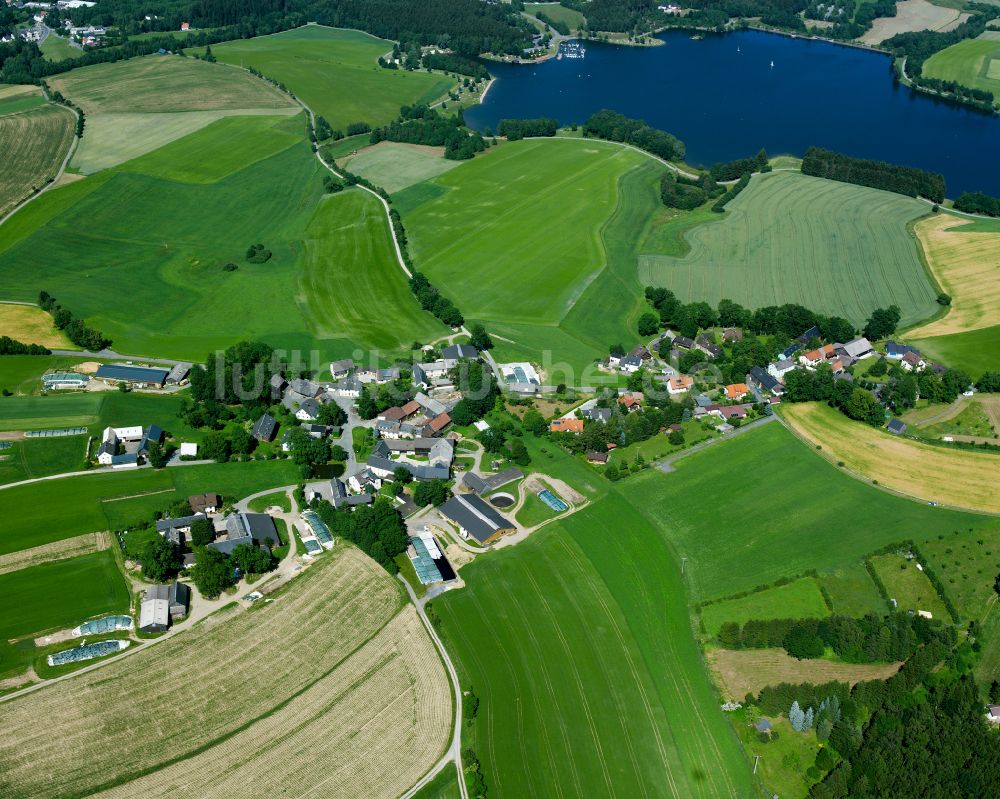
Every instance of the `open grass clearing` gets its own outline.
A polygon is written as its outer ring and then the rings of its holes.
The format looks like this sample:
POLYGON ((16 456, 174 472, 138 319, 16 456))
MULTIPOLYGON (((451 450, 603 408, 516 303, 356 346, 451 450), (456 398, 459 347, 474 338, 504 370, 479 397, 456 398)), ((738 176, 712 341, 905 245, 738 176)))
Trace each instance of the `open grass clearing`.
POLYGON ((43 476, 71 472, 83 469, 85 464, 87 437, 82 435, 40 439, 24 439, 12 442, 12 446, 0 452, 0 485, 43 476))
POLYGON ((528 360, 541 365, 551 383, 595 385, 602 377, 593 368, 594 361, 605 354, 609 342, 634 338, 634 324, 643 309, 642 288, 636 278, 636 246, 660 203, 657 192, 662 166, 638 153, 599 141, 530 140, 505 144, 436 178, 401 191, 396 204, 403 215, 416 264, 449 296, 459 300, 464 313, 510 341, 496 339, 496 359, 528 360))
MULTIPOLYGON (((0 390, 6 389, 13 395, 24 395, 39 394, 42 389, 41 376, 48 371, 71 371, 80 364, 85 363, 87 359, 68 356, 40 356, 18 355, 16 356, 5 356, 0 364, 0 390)), ((0 429, 6 429, 2 422, 4 418, 3 406, 0 404, 0 429)))
POLYGON ((703 605, 700 612, 702 621, 708 634, 715 636, 724 623, 731 622, 742 624, 750 620, 765 620, 787 618, 824 618, 830 615, 830 610, 826 605, 815 578, 805 577, 786 584, 751 593, 747 596, 703 605))
POLYGON ((626 480, 621 489, 682 556, 688 558, 684 575, 694 601, 704 602, 816 569, 827 572, 856 564, 865 556, 887 544, 912 539, 918 541, 958 527, 982 528, 995 522, 985 517, 921 504, 886 493, 853 478, 826 461, 779 424, 769 424, 678 461, 669 476, 653 469, 626 480))
POLYGON ((960 410, 953 416, 935 422, 919 428, 919 433, 929 438, 956 437, 973 437, 979 439, 993 439, 997 435, 993 420, 981 401, 972 400, 963 404, 960 410))
POLYGON ((460 165, 459 161, 444 159, 444 148, 383 141, 343 160, 343 165, 352 172, 363 177, 392 194, 417 183, 435 177, 460 165))
POLYGON ((273 506, 280 507, 284 513, 291 513, 291 502, 286 491, 278 491, 264 495, 253 500, 249 504, 249 509, 254 512, 261 513, 273 506))
POLYGON ((91 533, 0 556, 0 575, 20 570, 30 566, 35 566, 54 561, 69 559, 101 551, 111 547, 111 534, 103 533, 91 533))
MULTIPOLYGON (((51 349, 76 349, 63 332, 57 329, 50 314, 36 306, 5 303, 0 302, 0 335, 4 335, 26 344, 38 344, 51 349)), ((6 358, 0 365, 6 363, 6 358)))
POLYGON ((73 140, 75 117, 68 109, 52 104, 45 104, 18 112, 0 115, 0 140, 5 144, 0 150, 0 218, 56 176, 73 140))
POLYGON ((272 601, 213 624, 202 624, 152 648, 121 659, 95 671, 17 699, 4 706, 6 736, 0 746, 6 796, 41 798, 83 794, 105 796, 245 796, 248 783, 270 796, 285 789, 297 795, 397 797, 444 751, 450 729, 449 687, 443 666, 412 608, 403 609, 400 586, 378 566, 351 547, 311 565, 272 601), (58 741, 37 726, 38 717, 51 718, 61 728, 58 741), (153 726, 158 730, 155 741, 134 731, 153 726), (237 695, 219 690, 224 685, 240 685, 237 695), (165 672, 157 666, 166 661, 175 665, 165 672), (109 748, 121 755, 108 760, 109 748))
POLYGON ((912 338, 907 335, 907 343, 917 347, 927 357, 936 362, 946 364, 951 367, 963 369, 975 378, 987 371, 995 371, 997 367, 997 354, 1000 350, 1000 324, 992 326, 964 332, 925 338, 912 338))
POLYGON ((964 40, 934 54, 923 64, 922 73, 927 77, 956 82, 967 87, 993 92, 995 97, 1000 96, 1000 41, 978 38, 964 40))
POLYGON ((479 557, 461 571, 468 588, 436 598, 433 604, 464 684, 472 684, 481 704, 471 735, 463 736, 479 755, 491 795, 506 796, 752 796, 753 787, 744 754, 721 712, 691 632, 680 572, 667 547, 627 500, 612 493, 565 520, 553 523, 515 547, 479 557))
POLYGON ((943 290, 952 297, 951 304, 943 317, 908 331, 907 336, 911 338, 923 338, 961 333, 1000 325, 1000 232, 983 232, 965 229, 968 223, 945 214, 939 214, 922 220, 916 224, 915 229, 930 268, 943 290))
POLYGON ((164 511, 171 505, 196 493, 217 492, 229 497, 242 497, 268 488, 293 484, 298 480, 299 470, 289 461, 261 461, 257 462, 187 466, 161 470, 144 469, 136 471, 87 475, 46 481, 0 490, 0 514, 6 520, 0 534, 0 554, 6 554, 96 531, 126 529, 134 524, 151 522, 155 511, 164 511))
POLYGON ((747 693, 758 693, 762 688, 784 682, 791 683, 807 682, 817 684, 835 680, 853 684, 862 680, 885 679, 899 670, 900 663, 880 664, 854 664, 822 659, 797 659, 789 655, 782 648, 737 650, 711 649, 706 654, 708 664, 726 700, 742 701, 747 693))
POLYGON ((563 22, 570 27, 571 31, 578 29, 587 22, 584 15, 578 11, 554 2, 548 3, 524 3, 524 11, 535 17, 540 12, 549 18, 557 22, 563 22))
POLYGON ((872 611, 881 616, 888 612, 889 608, 878 592, 862 562, 844 566, 830 573, 820 575, 819 582, 831 600, 834 614, 860 618, 872 611))
POLYGON ((1000 482, 1000 457, 992 453, 947 448, 896 436, 849 419, 837 411, 820 404, 786 404, 781 412, 796 432, 813 446, 821 446, 823 456, 835 461, 842 461, 851 472, 917 499, 991 513, 1000 513, 1000 497, 987 488, 1000 482))
POLYGON ((865 44, 877 45, 897 34, 927 30, 946 32, 955 28, 970 15, 955 9, 932 4, 926 0, 900 0, 896 4, 896 17, 880 17, 875 19, 872 27, 858 39, 865 44))
POLYGON ((56 62, 72 58, 82 57, 83 53, 82 48, 73 46, 68 39, 51 32, 40 44, 40 48, 44 57, 48 60, 56 62))
POLYGON ((0 116, 30 110, 38 107, 44 105, 46 101, 40 91, 33 93, 16 94, 5 97, 0 97, 0 116))
POLYGON ((280 81, 299 97, 316 113, 325 117, 333 128, 343 130, 351 123, 364 121, 374 125, 383 125, 395 118, 403 105, 428 104, 446 94, 455 84, 455 80, 439 73, 429 74, 425 71, 387 70, 377 66, 377 58, 392 51, 393 43, 359 31, 309 25, 272 35, 226 42, 213 46, 213 53, 220 61, 241 66, 253 66, 269 78, 280 81))
MULTIPOLYGON (((754 178, 748 188, 729 204, 723 217, 685 232, 691 251, 679 258, 674 244, 665 255, 658 254, 656 229, 641 249, 639 279, 641 284, 666 286, 684 301, 704 300, 713 305, 726 297, 750 308, 796 301, 821 313, 841 315, 861 326, 875 307, 900 306, 904 326, 924 319, 937 312, 936 293, 927 277, 914 236, 907 225, 927 213, 927 207, 915 199, 873 189, 787 172, 775 172, 754 178)), ((691 212, 696 221, 704 218, 703 212, 691 212)))
POLYGON ((659 433, 644 441, 624 447, 617 448, 610 453, 609 462, 619 465, 625 462, 632 464, 639 455, 647 462, 657 460, 700 442, 718 435, 715 431, 693 420, 681 423, 684 435, 684 443, 677 445, 671 444, 666 433, 659 433))
POLYGON ((458 772, 454 765, 447 765, 438 775, 414 795, 413 799, 460 799, 461 795, 458 783, 458 772))
POLYGON ((206 353, 251 337, 287 350, 318 351, 320 358, 348 357, 357 349, 408 348, 413 340, 435 337, 444 329, 428 314, 420 311, 394 259, 387 223, 377 201, 354 190, 323 200, 322 178, 324 173, 303 137, 302 117, 229 117, 133 161, 53 191, 31 205, 0 230, 0 281, 12 299, 35 300, 40 282, 64 304, 110 337, 118 350, 203 361, 206 353), (264 265, 246 262, 247 246, 260 242, 274 253, 264 265), (129 302, 107 301, 128 292, 129 302), (230 262, 238 265, 238 271, 222 270, 230 262))
POLYGON ((926 575, 921 570, 916 568, 916 562, 907 560, 899 554, 890 553, 871 557, 869 561, 885 587, 891 599, 895 599, 899 610, 912 612, 923 611, 932 613, 933 617, 948 622, 951 618, 940 596, 926 575))
POLYGON ((22 673, 31 662, 34 647, 30 645, 14 645, 10 639, 32 638, 39 633, 71 627, 94 616, 109 613, 129 613, 129 594, 112 553, 104 550, 52 562, 29 566, 16 571, 0 574, 0 593, 4 598, 0 619, 0 679, 22 673))
POLYGON ((532 527, 550 519, 556 515, 554 511, 533 493, 529 491, 522 506, 518 511, 516 515, 517 522, 524 527, 532 527))

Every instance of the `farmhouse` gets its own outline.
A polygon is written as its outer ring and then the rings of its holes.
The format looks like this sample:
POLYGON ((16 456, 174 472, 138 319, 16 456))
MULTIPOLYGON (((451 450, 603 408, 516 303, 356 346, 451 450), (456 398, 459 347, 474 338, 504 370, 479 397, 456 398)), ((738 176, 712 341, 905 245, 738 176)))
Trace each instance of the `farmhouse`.
POLYGON ((330 372, 333 379, 337 380, 348 377, 355 370, 355 364, 352 358, 335 361, 330 364, 330 372))
POLYGON ((588 407, 580 410, 581 416, 586 420, 607 423, 612 418, 613 412, 611 408, 588 407))
POLYGON ((677 336, 672 341, 672 346, 678 349, 690 350, 695 348, 695 341, 689 338, 682 336, 677 336))
POLYGON ((166 385, 180 385, 186 382, 193 365, 189 363, 180 363, 173 366, 168 373, 165 381, 166 385))
POLYGON ((786 358, 770 364, 766 372, 777 380, 783 382, 786 374, 792 371, 796 368, 796 363, 794 359, 790 358, 786 358))
POLYGON ((140 456, 147 455, 151 442, 161 443, 164 435, 163 431, 156 425, 151 425, 147 428, 139 426, 116 428, 109 427, 104 430, 101 443, 98 450, 97 459, 99 464, 116 468, 130 468, 138 465, 140 456))
POLYGON ((222 496, 216 493, 203 493, 205 494, 193 495, 188 498, 188 502, 192 512, 196 514, 201 513, 205 514, 214 513, 220 510, 223 504, 223 500, 222 496))
POLYGON ((71 372, 57 372, 42 375, 43 390, 85 389, 90 380, 90 376, 71 372))
POLYGON ((702 352, 711 359, 715 359, 722 355, 722 349, 713 342, 706 334, 702 334, 695 340, 696 348, 702 352))
POLYGON ((747 385, 754 386, 763 391, 776 395, 783 393, 784 387, 771 375, 760 367, 754 366, 747 374, 746 379, 747 385))
POLYGON ((871 344, 867 338, 863 337, 859 337, 843 345, 843 349, 850 358, 854 360, 860 360, 874 355, 874 351, 871 344))
POLYGON ((471 537, 481 544, 488 544, 505 534, 513 532, 515 528, 513 524, 477 495, 471 494, 458 494, 440 506, 439 511, 458 526, 460 534, 465 538, 471 537))
POLYGON ((479 358, 479 351, 473 346, 466 344, 456 344, 442 348, 441 353, 442 358, 446 360, 455 360, 464 359, 475 360, 479 358))
POLYGON ((307 398, 316 398, 322 391, 322 386, 314 381, 303 379, 293 379, 288 384, 288 390, 307 398))
POLYGON ((138 629, 144 632, 161 632, 166 630, 172 621, 182 618, 187 611, 189 603, 190 590, 188 586, 181 583, 175 582, 170 585, 153 585, 146 590, 140 608, 138 629))
POLYGON ((885 344, 886 356, 891 359, 900 360, 907 354, 912 353, 920 357, 920 351, 910 346, 888 339, 885 344))
POLYGON ((100 365, 94 376, 104 381, 118 383, 122 382, 140 387, 151 386, 162 388, 170 371, 162 368, 145 367, 111 364, 100 365))
POLYGON ((900 435, 905 432, 907 425, 899 419, 894 418, 888 423, 887 428, 889 432, 896 435, 900 435))
POLYGON ((225 519, 225 527, 227 535, 226 540, 213 542, 209 546, 228 555, 238 546, 242 544, 250 544, 258 546, 267 546, 278 545, 280 542, 273 519, 266 514, 242 512, 232 514, 225 519))
POLYGON ((360 381, 354 378, 349 378, 338 381, 331 386, 328 393, 332 396, 356 399, 361 397, 362 385, 360 381))
POLYGON ((636 373, 642 366, 642 360, 640 356, 630 354, 621 359, 619 366, 620 370, 625 373, 636 373))
POLYGON ((192 523, 198 519, 205 518, 204 514, 197 513, 193 515, 174 518, 167 518, 156 520, 155 525, 157 532, 164 536, 173 543, 179 546, 183 543, 180 538, 180 534, 189 534, 192 523))
POLYGON ((515 467, 510 467, 488 477, 483 477, 472 472, 467 472, 463 475, 462 484, 475 493, 480 495, 491 492, 502 486, 520 479, 524 477, 523 472, 515 467))
POLYGON ((584 429, 584 420, 573 418, 560 418, 551 422, 550 427, 550 432, 566 432, 576 434, 582 433, 584 429))
POLYGON ((254 425, 251 431, 251 436, 255 439, 262 442, 269 442, 273 440, 278 426, 276 419, 265 412, 257 421, 254 425))
POLYGON ((921 371, 926 367, 926 363, 922 358, 917 351, 913 350, 904 355, 900 360, 900 364, 905 371, 921 371))
POLYGON ((730 384, 725 387, 725 395, 728 400, 733 401, 738 401, 750 393, 749 387, 744 383, 737 384, 730 384))

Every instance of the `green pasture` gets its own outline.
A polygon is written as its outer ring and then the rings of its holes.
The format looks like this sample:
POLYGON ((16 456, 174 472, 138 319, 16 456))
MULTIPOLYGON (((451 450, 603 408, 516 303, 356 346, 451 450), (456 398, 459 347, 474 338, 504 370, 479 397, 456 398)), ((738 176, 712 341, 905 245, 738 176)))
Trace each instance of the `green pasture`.
POLYGON ((993 92, 995 98, 1000 98, 1000 40, 976 39, 963 40, 945 49, 935 53, 923 63, 922 74, 926 77, 955 82, 971 88, 993 92))
POLYGON ((691 446, 708 438, 718 437, 718 433, 698 422, 692 420, 681 423, 685 437, 683 443, 679 445, 671 444, 666 433, 655 435, 644 441, 615 449, 610 453, 609 462, 620 465, 624 462, 631 464, 636 461, 637 456, 641 456, 646 462, 657 460, 691 446))
POLYGON ((0 216, 4 215, 56 177, 73 140, 75 118, 68 109, 51 103, 39 104, 36 96, 19 95, 8 98, 0 102, 8 104, 6 113, 0 106, 0 163, 0 216))
POLYGON ((920 551, 943 585, 947 594, 964 617, 980 620, 987 608, 998 600, 992 585, 1000 569, 1000 524, 996 524, 992 530, 957 528, 935 536, 919 545, 920 551))
POLYGON ((266 36, 223 43, 213 46, 213 54, 221 61, 240 66, 252 66, 268 77, 284 84, 316 113, 325 117, 334 129, 344 129, 351 123, 364 121, 374 125, 384 124, 397 117, 400 106, 432 102, 448 92, 456 84, 453 79, 423 71, 388 70, 378 67, 376 59, 392 50, 393 43, 358 31, 309 25, 297 29, 266 36))
POLYGON ((986 371, 995 371, 998 367, 998 353, 1000 353, 1000 325, 958 333, 928 338, 908 340, 910 344, 920 349, 923 354, 934 361, 965 370, 973 377, 977 377, 986 371))
POLYGON ((432 180, 401 191, 396 204, 404 218, 418 268, 458 303, 468 318, 486 323, 490 330, 511 341, 496 340, 498 360, 527 358, 545 366, 546 359, 573 374, 562 382, 550 374, 549 381, 580 385, 582 369, 606 353, 609 343, 634 339, 634 323, 643 309, 641 287, 636 279, 635 247, 659 203, 656 184, 663 167, 639 153, 597 141, 532 140, 506 144, 432 180))
POLYGON ((805 577, 783 585, 755 592, 743 597, 702 605, 701 616, 706 632, 715 636, 725 622, 736 622, 742 624, 751 619, 764 620, 786 618, 823 618, 830 615, 830 610, 826 605, 815 579, 811 577, 805 577))
POLYGON ((523 505, 516 515, 517 522, 525 527, 531 527, 541 523, 555 516, 555 512, 547 505, 533 492, 529 492, 523 505))
POLYGON ((564 22, 570 27, 571 31, 580 28, 586 21, 584 15, 578 11, 568 8, 557 3, 524 3, 524 10, 530 15, 535 16, 540 12, 544 13, 547 17, 557 22, 564 22))
POLYGON ((39 94, 29 94, 7 97, 0 100, 0 115, 16 113, 33 109, 46 104, 44 97, 39 94))
POLYGON ((888 592, 890 598, 895 599, 899 610, 915 612, 919 610, 932 612, 934 618, 949 621, 950 617, 944 604, 933 585, 925 574, 917 569, 914 561, 908 561, 899 554, 891 553, 872 557, 869 561, 888 592))
POLYGON ((856 562, 869 553, 890 543, 912 539, 918 542, 959 527, 979 529, 992 524, 988 517, 948 510, 893 496, 850 477, 817 455, 779 424, 770 424, 683 459, 668 476, 654 470, 627 479, 622 488, 683 557, 687 557, 686 577, 693 599, 702 602, 774 582, 777 578, 798 575, 812 569, 831 571, 856 562))
POLYGON ((912 324, 937 312, 936 293, 922 263, 918 245, 907 224, 927 213, 927 207, 917 200, 882 191, 785 172, 776 172, 755 178, 717 220, 686 232, 691 251, 682 257, 660 255, 655 249, 656 233, 643 246, 639 269, 639 283, 666 286, 686 301, 704 300, 714 305, 725 297, 751 308, 788 302, 800 303, 819 312, 844 316, 860 326, 875 308, 896 304, 902 309, 902 325, 912 324))
MULTIPOLYGON (((37 394, 42 390, 41 375, 48 371, 72 370, 74 366, 87 359, 69 356, 57 356, 7 355, 0 360, 0 390, 5 389, 15 395, 37 394)), ((0 429, 8 429, 3 425, 4 413, 3 404, 4 398, 0 398, 0 429)))
POLYGON ((303 137, 303 116, 294 118, 255 116, 226 118, 147 155, 49 193, 25 209, 0 230, 0 283, 9 299, 34 300, 41 285, 110 338, 120 351, 157 354, 202 361, 209 352, 251 337, 284 349, 317 350, 322 358, 349 356, 354 348, 394 348, 442 328, 419 309, 391 255, 387 225, 378 202, 349 193, 321 202, 323 171, 303 137), (265 264, 247 262, 247 246, 261 242, 274 253, 265 264), (108 297, 128 295, 128 302, 108 301, 108 297), (238 271, 222 271, 229 261, 238 265, 238 271))
POLYGON ((115 613, 129 613, 129 594, 111 551, 102 551, 77 557, 34 566, 0 575, 0 594, 4 599, 0 611, 0 678, 22 673, 34 657, 35 648, 30 640, 11 643, 10 639, 33 637, 40 633, 74 626, 94 616, 115 613))
POLYGON ((842 566, 830 573, 820 575, 819 582, 826 591, 831 600, 834 614, 859 618, 872 611, 880 615, 885 614, 889 609, 876 588, 862 562, 842 566))
POLYGON ((412 799, 460 799, 460 792, 458 782, 458 773, 453 764, 449 764, 432 780, 414 795, 412 799))
POLYGON ((462 162, 445 159, 441 149, 393 142, 382 142, 374 146, 360 151, 357 156, 350 157, 343 163, 351 172, 360 175, 392 194, 420 182, 433 178, 458 166, 462 162))
POLYGON ((471 735, 463 735, 463 743, 476 749, 491 796, 512 797, 604 796, 747 797, 756 795, 746 757, 721 711, 690 628, 682 577, 666 544, 625 498, 612 494, 567 519, 553 524, 511 549, 481 556, 462 570, 467 589, 435 598, 433 605, 465 686, 471 686, 481 702, 471 735))
POLYGON ((43 439, 27 439, 11 442, 12 446, 8 449, 0 451, 0 485, 47 475, 77 471, 84 468, 87 436, 78 435, 43 439))
POLYGON ((95 531, 124 529, 137 523, 150 521, 154 512, 166 510, 174 503, 195 493, 214 492, 237 498, 269 488, 297 483, 300 471, 288 460, 175 467, 161 470, 145 469, 115 473, 104 473, 51 480, 0 490, 0 518, 6 520, 0 533, 0 555, 95 531))
POLYGON ((50 61, 60 61, 79 57, 83 55, 83 50, 79 47, 75 47, 65 38, 54 34, 50 34, 44 39, 40 45, 41 52, 46 59, 50 61))
POLYGON ((299 273, 298 292, 310 333, 314 338, 330 341, 341 340, 341 352, 349 354, 357 341, 374 348, 388 350, 408 349, 414 340, 425 341, 442 336, 448 331, 443 325, 419 307, 398 264, 383 206, 377 198, 360 189, 352 189, 322 200, 305 230, 305 246, 299 273))
POLYGON ((263 513, 268 507, 275 506, 279 506, 286 513, 291 513, 291 503, 286 492, 282 491, 278 491, 264 495, 253 500, 249 504, 249 509, 254 512, 263 513))

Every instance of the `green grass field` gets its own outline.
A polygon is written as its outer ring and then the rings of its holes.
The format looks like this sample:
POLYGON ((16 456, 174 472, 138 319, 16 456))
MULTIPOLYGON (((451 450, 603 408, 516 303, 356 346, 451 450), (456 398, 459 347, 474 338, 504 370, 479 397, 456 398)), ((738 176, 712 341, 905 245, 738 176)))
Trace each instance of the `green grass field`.
POLYGON ((897 601, 898 610, 915 612, 919 610, 931 612, 934 618, 949 621, 950 617, 945 606, 936 590, 925 574, 916 568, 914 562, 906 560, 898 554, 886 554, 870 558, 872 567, 885 586, 889 596, 897 601))
POLYGON ((691 251, 681 259, 657 254, 654 237, 641 251, 639 274, 640 283, 666 286, 685 301, 704 300, 714 305, 725 297, 751 308, 795 301, 822 313, 842 315, 860 326, 875 308, 893 303, 901 308, 903 325, 912 324, 937 312, 936 295, 922 264, 916 240, 906 226, 927 212, 926 206, 916 200, 881 191, 789 173, 774 173, 757 178, 728 206, 723 219, 691 229, 686 235, 691 251))
MULTIPOLYGON (((67 356, 40 356, 19 355, 15 356, 4 356, 0 364, 0 390, 6 389, 15 395, 38 394, 42 389, 41 376, 47 371, 69 370, 86 359, 67 356)), ((0 404, 0 421, 4 418, 3 404, 0 404)), ((1 422, 0 429, 7 429, 1 422)))
POLYGON ((79 47, 74 47, 66 38, 53 34, 49 34, 41 44, 40 48, 45 58, 50 61, 61 61, 67 59, 79 57, 83 55, 83 50, 79 47))
POLYGON ((130 596, 110 550, 96 553, 40 565, 0 575, 0 593, 4 598, 0 614, 0 678, 23 671, 33 656, 34 647, 28 642, 17 645, 9 643, 9 640, 74 626, 91 617, 106 613, 128 613, 130 596))
POLYGON ((287 513, 291 512, 291 503, 286 492, 274 492, 269 494, 259 497, 249 503, 249 510, 260 513, 264 512, 267 508, 275 505, 281 507, 283 511, 287 513))
POLYGON ((442 149, 391 142, 382 142, 377 145, 360 151, 358 155, 346 159, 344 164, 350 171, 363 177, 392 194, 422 181, 430 179, 459 166, 461 162, 444 159, 442 149))
POLYGON ((225 116, 245 114, 296 114, 301 108, 283 92, 241 70, 196 59, 167 56, 151 56, 79 68, 51 79, 51 86, 76 102, 87 114, 87 131, 71 162, 72 169, 87 174, 115 166, 145 154, 207 126, 225 116))
POLYGON ((412 797, 414 799, 460 799, 457 769, 452 765, 448 765, 428 784, 412 797))
POLYGON ((996 353, 1000 351, 1000 325, 965 332, 927 338, 908 340, 910 344, 919 348, 921 352, 935 361, 944 363, 954 368, 961 368, 976 378, 986 371, 995 371, 997 367, 996 353))
POLYGON ((48 181, 55 178, 72 142, 75 118, 69 110, 53 104, 37 104, 37 96, 21 96, 7 99, 7 112, 0 104, 0 140, 5 144, 0 150, 0 218, 35 191, 42 189, 48 181))
POLYGON ((527 358, 546 367, 545 351, 550 352, 552 362, 566 364, 572 374, 562 372, 554 365, 545 369, 551 382, 579 383, 583 369, 605 353, 610 342, 634 339, 634 322, 642 312, 642 290, 637 280, 635 248, 659 202, 655 188, 662 167, 638 153, 597 141, 532 140, 507 144, 434 179, 402 191, 395 202, 406 223, 415 262, 449 296, 455 298, 468 318, 484 321, 490 330, 512 341, 495 340, 498 361, 527 358))
POLYGON ((29 439, 13 442, 11 448, 0 452, 0 484, 4 484, 47 475, 78 471, 84 466, 87 437, 82 435, 44 439, 29 439))
POLYGON ((143 157, 54 191, 27 207, 0 230, 0 282, 8 299, 34 300, 41 285, 110 338, 118 350, 204 360, 208 352, 251 337, 285 349, 318 350, 320 357, 343 357, 360 348, 408 347, 412 341, 444 329, 420 310, 390 254, 388 223, 375 212, 380 206, 351 192, 323 201, 322 170, 303 137, 303 117, 229 117, 143 157), (246 247, 259 241, 275 253, 265 265, 246 262, 246 247), (107 298, 127 286, 129 303, 108 302, 107 298), (237 263, 239 271, 223 272, 226 262, 237 263))
POLYGON ((567 519, 549 526, 512 549, 479 557, 462 571, 467 588, 434 600, 451 653, 456 656, 464 685, 471 685, 481 702, 472 735, 462 739, 478 751, 491 797, 607 796, 756 797, 748 765, 737 740, 720 710, 691 631, 679 569, 666 545, 626 500, 613 494, 567 519))
POLYGON ((555 512, 533 493, 529 493, 523 505, 516 515, 517 522, 526 527, 531 527, 541 523, 555 516, 555 512))
POLYGON ((923 65, 922 74, 928 77, 955 82, 973 88, 993 92, 995 98, 1000 97, 1000 41, 976 38, 963 40, 941 51, 934 53, 923 65))
POLYGON ((299 469, 289 461, 264 461, 260 462, 185 466, 156 471, 149 469, 128 472, 97 474, 46 481, 0 490, 0 514, 7 520, 0 534, 0 555, 87 533, 108 529, 120 530, 139 522, 150 522, 153 513, 193 494, 215 491, 229 497, 241 497, 269 488, 297 483, 299 476, 299 469))
POLYGON ((580 28, 586 20, 583 14, 578 11, 563 6, 557 3, 524 3, 524 10, 529 14, 533 16, 540 12, 544 13, 547 17, 557 22, 564 22, 570 27, 571 31, 580 28))
POLYGON ((401 106, 433 102, 455 85, 455 81, 440 74, 381 69, 376 59, 392 50, 392 43, 358 31, 311 25, 273 35, 228 42, 213 46, 213 53, 221 61, 240 66, 252 66, 268 77, 283 83, 318 114, 324 116, 334 129, 344 129, 349 123, 364 121, 374 125, 384 124, 396 117, 401 106))
POLYGON ((828 574, 819 575, 820 585, 825 588, 833 604, 833 613, 840 615, 846 615, 858 618, 872 611, 880 615, 889 611, 885 602, 879 594, 876 587, 862 563, 858 562, 839 568, 828 574))
POLYGON ((784 585, 756 592, 744 597, 704 605, 701 609, 701 617, 707 632, 715 636, 724 622, 735 622, 742 624, 751 619, 763 620, 785 618, 823 618, 830 615, 815 579, 811 577, 805 577, 784 585))
POLYGON ((936 508, 888 494, 852 478, 818 456, 779 424, 771 424, 679 461, 670 476, 653 470, 629 479, 624 485, 654 526, 658 527, 681 555, 689 558, 685 574, 694 600, 708 601, 813 569, 831 571, 857 562, 865 555, 890 543, 912 539, 918 542, 959 527, 984 529, 996 523, 988 517, 936 508), (719 497, 725 497, 725 505, 720 508, 719 497))

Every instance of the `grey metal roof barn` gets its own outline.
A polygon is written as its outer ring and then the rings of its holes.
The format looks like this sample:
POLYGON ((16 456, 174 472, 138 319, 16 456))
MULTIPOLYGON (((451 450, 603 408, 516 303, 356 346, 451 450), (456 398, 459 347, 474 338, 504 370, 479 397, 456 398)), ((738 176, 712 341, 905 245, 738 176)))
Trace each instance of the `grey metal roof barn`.
POLYGON ((503 534, 515 530, 514 524, 507 519, 481 498, 473 494, 458 494, 440 506, 439 511, 445 516, 458 525, 462 531, 481 543, 486 543, 503 534))
POLYGON ((129 366, 114 364, 106 364, 100 366, 94 375, 98 378, 111 381, 133 383, 147 383, 163 386, 170 371, 164 368, 129 366))

